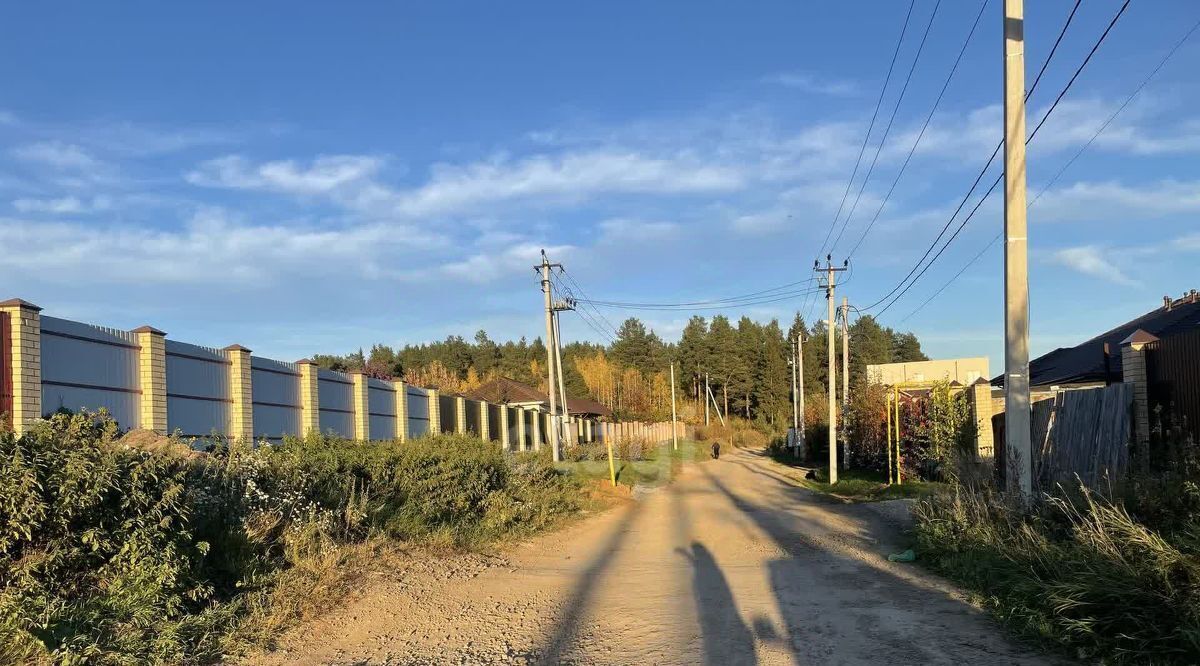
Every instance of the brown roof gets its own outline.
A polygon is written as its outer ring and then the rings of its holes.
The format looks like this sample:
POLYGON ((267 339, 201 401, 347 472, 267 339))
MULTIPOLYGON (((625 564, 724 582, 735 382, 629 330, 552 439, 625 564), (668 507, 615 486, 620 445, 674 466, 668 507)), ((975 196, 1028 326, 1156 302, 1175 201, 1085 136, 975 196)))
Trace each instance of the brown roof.
MULTIPOLYGON (((542 393, 538 389, 505 377, 501 377, 487 382, 464 395, 469 398, 499 404, 522 403, 538 403, 545 405, 548 401, 548 396, 542 393)), ((569 398, 567 402, 567 408, 571 414, 588 414, 602 416, 611 416, 611 410, 599 402, 584 398, 569 398)))

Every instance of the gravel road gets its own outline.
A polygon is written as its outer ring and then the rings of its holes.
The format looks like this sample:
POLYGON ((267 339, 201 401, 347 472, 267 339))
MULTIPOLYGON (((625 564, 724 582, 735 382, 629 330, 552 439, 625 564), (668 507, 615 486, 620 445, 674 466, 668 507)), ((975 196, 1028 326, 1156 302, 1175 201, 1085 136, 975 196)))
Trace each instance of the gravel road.
POLYGON ((733 451, 716 461, 687 466, 672 485, 560 531, 508 548, 496 556, 463 555, 415 560, 394 576, 373 585, 343 607, 286 635, 275 652, 253 658, 255 664, 1042 664, 1051 662, 1006 639, 998 626, 946 584, 912 564, 888 563, 886 554, 902 548, 907 506, 901 501, 876 504, 845 504, 795 486, 787 469, 753 452, 733 451))

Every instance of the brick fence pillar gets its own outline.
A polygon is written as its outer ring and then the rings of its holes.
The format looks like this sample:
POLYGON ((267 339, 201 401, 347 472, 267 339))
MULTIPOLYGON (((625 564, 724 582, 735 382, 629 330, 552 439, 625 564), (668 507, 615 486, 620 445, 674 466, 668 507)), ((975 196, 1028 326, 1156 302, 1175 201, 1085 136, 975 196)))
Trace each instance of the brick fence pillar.
POLYGON ((532 431, 533 451, 541 451, 542 440, 541 425, 543 420, 543 416, 542 412, 533 409, 531 412, 532 431))
POLYGON ((479 436, 486 442, 492 441, 491 435, 489 407, 489 403, 480 399, 478 403, 479 411, 479 436))
POLYGON ((140 428, 163 434, 167 433, 167 401, 165 333, 149 326, 143 326, 133 330, 136 335, 139 347, 138 366, 139 388, 141 392, 139 398, 139 406, 140 428))
POLYGON ((42 415, 40 307, 19 299, 0 302, 0 311, 5 313, 9 329, 5 338, 8 342, 7 348, 0 356, 8 360, 9 368, 0 367, 0 372, 9 372, 4 382, 11 401, 11 413, 7 415, 16 434, 26 433, 42 415))
POLYGON ((229 436, 232 440, 252 443, 254 439, 253 418, 253 402, 251 360, 251 350, 235 344, 224 348, 227 357, 231 363, 229 371, 229 396, 231 400, 229 436))
POLYGON ((1148 380, 1144 346, 1159 339, 1145 330, 1139 329, 1121 342, 1121 351, 1123 382, 1132 384, 1134 397, 1133 402, 1133 424, 1135 442, 1145 451, 1150 439, 1150 427, 1148 392, 1148 380))
POLYGON ((313 361, 305 359, 297 362, 299 373, 300 424, 299 433, 302 438, 314 433, 320 433, 319 383, 318 379, 319 367, 313 361))
POLYGON ((455 396, 455 432, 459 434, 466 434, 467 429, 466 424, 466 401, 464 397, 460 396, 455 396))
POLYGON ((505 404, 499 404, 499 413, 500 417, 499 422, 499 440, 501 444, 502 450, 506 451, 510 450, 511 444, 510 438, 509 407, 505 404))
POLYGON ((352 374, 352 409, 354 413, 354 439, 367 442, 370 438, 369 393, 368 377, 362 371, 356 371, 352 374))
POLYGON ((985 460, 994 458, 994 440, 992 428, 992 403, 990 383, 985 378, 981 378, 969 387, 968 395, 970 400, 972 413, 977 429, 975 440, 975 452, 976 460, 985 460))
POLYGON ((428 389, 429 432, 430 435, 439 435, 442 431, 440 407, 440 392, 435 389, 428 389))

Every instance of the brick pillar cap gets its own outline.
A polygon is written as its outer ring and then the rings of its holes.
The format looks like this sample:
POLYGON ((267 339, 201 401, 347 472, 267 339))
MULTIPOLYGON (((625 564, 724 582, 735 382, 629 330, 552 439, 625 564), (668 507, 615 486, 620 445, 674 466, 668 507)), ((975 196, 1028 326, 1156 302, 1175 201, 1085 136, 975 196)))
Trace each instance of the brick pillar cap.
POLYGON ((3 301, 0 301, 0 307, 18 307, 22 309, 26 309, 36 311, 41 311, 42 308, 34 304, 19 298, 14 298, 3 301))
POLYGON ((1126 338, 1120 342, 1121 346, 1145 344, 1156 341, 1160 338, 1144 330, 1139 328, 1126 338))
POLYGON ((296 365, 315 365, 316 363, 309 359, 302 359, 295 362, 296 365))
POLYGON ((150 333, 156 335, 164 336, 167 334, 165 332, 147 325, 144 325, 130 331, 136 333, 150 333))
POLYGON ((250 353, 252 351, 250 349, 246 348, 239 344, 233 344, 224 348, 224 351, 233 351, 250 353))

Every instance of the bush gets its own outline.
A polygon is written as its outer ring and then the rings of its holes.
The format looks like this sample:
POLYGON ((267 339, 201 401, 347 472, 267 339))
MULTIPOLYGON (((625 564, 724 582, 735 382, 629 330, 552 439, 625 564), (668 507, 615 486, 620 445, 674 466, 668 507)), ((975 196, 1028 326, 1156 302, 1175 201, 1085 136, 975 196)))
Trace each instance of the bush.
MULTIPOLYGON (((1149 523, 1132 511, 1125 501, 1105 499, 1083 488, 1046 497, 1029 513, 996 495, 961 492, 948 496, 929 498, 915 504, 916 531, 923 557, 939 571, 980 593, 995 612, 1021 633, 1064 647, 1083 659, 1122 663, 1200 663, 1200 517, 1194 512, 1164 518, 1164 525, 1149 523)), ((1157 507, 1176 502, 1179 494, 1190 495, 1194 504, 1198 493, 1193 485, 1190 492, 1184 487, 1158 488, 1164 495, 1135 489, 1136 505, 1157 507)))
POLYGON ((324 436, 288 440, 278 447, 219 446, 211 455, 179 455, 169 449, 153 453, 121 445, 114 422, 88 414, 57 415, 25 435, 0 434, 0 662, 174 663, 218 660, 240 637, 253 636, 275 602, 300 593, 285 588, 309 579, 317 595, 322 567, 338 566, 345 547, 379 536, 465 545, 536 531, 579 508, 577 484, 534 456, 505 457, 497 448, 466 437, 442 436, 406 442, 356 443, 324 436))

